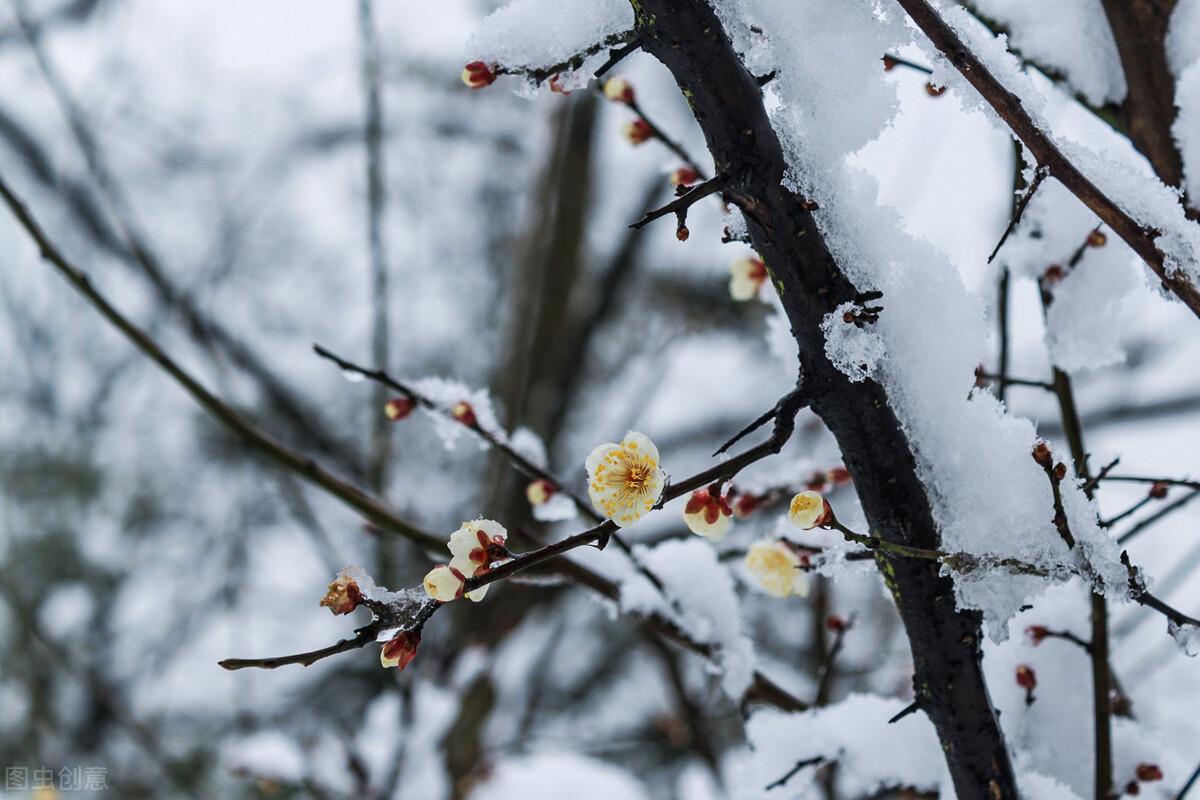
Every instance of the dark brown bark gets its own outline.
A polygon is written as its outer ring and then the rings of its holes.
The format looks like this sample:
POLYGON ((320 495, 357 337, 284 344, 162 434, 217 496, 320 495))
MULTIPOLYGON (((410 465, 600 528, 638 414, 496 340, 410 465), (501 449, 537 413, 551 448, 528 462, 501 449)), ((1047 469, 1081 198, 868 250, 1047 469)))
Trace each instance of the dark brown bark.
POLYGON ((1127 86, 1127 94, 1119 108, 1120 118, 1134 145, 1149 161, 1157 175, 1168 185, 1180 186, 1182 182, 1182 160, 1171 132, 1177 113, 1175 102, 1175 81, 1167 62, 1165 41, 1171 15, 1176 5, 1176 0, 1103 0, 1102 4, 1115 40, 1127 86))
MULTIPOLYGON (((665 64, 683 90, 706 137, 727 197, 744 211, 753 245, 770 266, 800 350, 804 390, 813 408, 837 438, 873 530, 887 540, 927 548, 939 546, 926 489, 919 481, 911 448, 881 386, 869 380, 852 384, 825 356, 819 325, 825 314, 858 294, 830 253, 802 198, 783 187, 785 163, 780 143, 769 122, 757 81, 743 66, 714 12, 704 0, 642 0, 634 3, 643 48, 665 64)), ((897 604, 911 643, 915 670, 914 685, 917 701, 937 728, 959 798, 1017 798, 1010 759, 981 674, 979 615, 956 611, 951 581, 938 576, 936 565, 917 559, 880 560, 880 567, 897 604)))

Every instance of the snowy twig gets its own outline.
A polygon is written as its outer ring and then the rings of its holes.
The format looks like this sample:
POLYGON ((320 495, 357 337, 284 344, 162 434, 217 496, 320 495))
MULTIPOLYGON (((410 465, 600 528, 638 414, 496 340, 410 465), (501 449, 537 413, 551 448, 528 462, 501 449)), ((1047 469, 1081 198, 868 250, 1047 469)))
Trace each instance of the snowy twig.
POLYGON ((933 44, 979 93, 1036 158, 1038 164, 1043 167, 1089 208, 1129 245, 1160 279, 1165 287, 1172 292, 1196 315, 1200 317, 1200 291, 1182 272, 1168 272, 1164 254, 1155 243, 1158 232, 1146 228, 1136 221, 1089 179, 1062 151, 1053 139, 1030 114, 1019 97, 1002 84, 978 57, 971 51, 928 0, 897 0, 917 26, 923 30, 933 44))
POLYGON ((998 382, 1003 386, 1020 386, 1040 389, 1053 392, 1053 385, 1047 382, 1031 379, 1026 379, 1013 377, 1000 373, 993 373, 980 369, 976 369, 976 376, 978 380, 991 382, 992 381, 998 382))
POLYGON ((277 462, 351 506, 379 527, 398 533, 429 549, 440 549, 445 546, 443 540, 414 526, 396 515, 381 502, 328 472, 310 458, 292 450, 262 431, 209 391, 173 359, 145 332, 116 309, 92 284, 87 274, 72 265, 48 238, 22 202, 0 177, 0 195, 18 222, 37 245, 43 259, 50 264, 110 323, 140 350, 173 378, 189 395, 215 418, 252 446, 267 454, 277 462))
MULTIPOLYGON (((627 51, 624 56, 637 47, 636 31, 629 30, 620 33, 609 35, 602 41, 594 44, 560 62, 542 67, 509 67, 501 65, 495 67, 495 73, 524 76, 539 84, 551 79, 560 74, 580 69, 588 58, 608 48, 619 48, 615 52, 627 51)), ((610 68, 613 64, 607 63, 602 69, 610 68)), ((601 70, 597 70, 596 76, 603 74, 601 70)), ((615 62, 610 55, 610 61, 615 62)))
POLYGON ((290 655, 262 658, 230 658, 219 661, 218 665, 227 670, 231 671, 248 668, 274 669, 283 665, 298 664, 306 667, 325 658, 365 646, 376 641, 382 627, 377 620, 357 630, 354 637, 341 640, 333 645, 315 650, 290 655))
POLYGON ((1167 604, 1146 589, 1138 571, 1130 562, 1127 551, 1122 551, 1121 561, 1126 567, 1129 577, 1129 586, 1132 598, 1141 605, 1157 611, 1162 614, 1171 622, 1178 626, 1187 625, 1200 627, 1200 620, 1185 614, 1167 604))
POLYGON ((1049 169, 1045 166, 1039 166, 1035 171, 1033 180, 1027 189, 1017 202, 1014 209, 1009 222, 998 242, 986 262, 990 265, 1022 218, 1029 203, 1045 178, 1049 173, 1049 169))
POLYGON ((1066 475, 1066 466, 1060 462, 1054 463, 1049 449, 1043 442, 1039 442, 1034 449, 1034 460, 1042 467, 1046 474, 1052 490, 1054 514, 1053 521, 1056 529, 1060 536, 1070 549, 1075 547, 1075 540, 1070 530, 1068 518, 1064 508, 1061 488, 1061 484, 1066 475))

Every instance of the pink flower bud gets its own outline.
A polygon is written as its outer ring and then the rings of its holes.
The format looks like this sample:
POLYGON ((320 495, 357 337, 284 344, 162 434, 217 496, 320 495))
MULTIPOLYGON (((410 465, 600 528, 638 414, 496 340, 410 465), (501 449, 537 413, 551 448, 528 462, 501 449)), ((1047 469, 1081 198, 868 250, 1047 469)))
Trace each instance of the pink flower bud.
POLYGON ((1049 634, 1049 630, 1044 626, 1038 625, 1034 625, 1026 628, 1025 632, 1031 643, 1035 646, 1041 643, 1049 634))
POLYGON ((690 186, 699 180, 699 175, 695 170, 689 167, 681 167, 676 169, 671 173, 670 178, 671 184, 677 187, 684 186, 690 186))
POLYGON ((1022 664, 1017 667, 1015 674, 1016 683, 1027 691, 1031 691, 1036 688, 1037 684, 1036 672, 1028 665, 1022 664))
POLYGON ((1151 782, 1163 780, 1163 774, 1160 768, 1157 764, 1143 763, 1137 765, 1135 772, 1138 780, 1144 782, 1151 782))

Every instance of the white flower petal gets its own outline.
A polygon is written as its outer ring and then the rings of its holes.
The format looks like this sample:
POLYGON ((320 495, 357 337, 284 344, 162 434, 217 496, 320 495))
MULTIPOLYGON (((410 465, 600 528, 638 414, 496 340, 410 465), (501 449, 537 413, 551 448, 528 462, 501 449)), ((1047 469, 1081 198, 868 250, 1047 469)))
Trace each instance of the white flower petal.
POLYGON ((456 599, 464 583, 445 565, 437 565, 427 573, 423 581, 423 585, 426 592, 432 599, 442 602, 450 602, 456 599))
POLYGON ((620 445, 626 451, 652 460, 655 467, 659 465, 659 453, 657 448, 651 440, 644 434, 634 431, 628 431, 620 445))
POLYGON ((800 589, 807 593, 807 580, 798 583, 800 559, 789 547, 781 542, 767 539, 756 542, 750 547, 745 558, 745 565, 760 587, 773 596, 781 598, 786 598, 800 589))

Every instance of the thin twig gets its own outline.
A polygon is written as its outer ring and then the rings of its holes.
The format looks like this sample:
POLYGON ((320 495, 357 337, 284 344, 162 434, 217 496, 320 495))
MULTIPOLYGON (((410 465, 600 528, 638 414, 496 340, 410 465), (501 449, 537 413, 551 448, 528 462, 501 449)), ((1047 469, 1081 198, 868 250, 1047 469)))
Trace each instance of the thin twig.
POLYGON ((49 263, 109 322, 150 359, 156 363, 216 419, 254 447, 270 456, 278 463, 330 493, 361 513, 375 525, 402 535, 429 549, 441 549, 445 545, 443 539, 422 530, 402 519, 376 499, 328 472, 310 458, 292 450, 259 429, 212 393, 168 355, 152 338, 115 308, 92 284, 88 276, 69 262, 48 238, 22 202, 0 177, 0 195, 19 223, 38 246, 42 258, 49 263))
POLYGON ((1117 539, 1118 544, 1124 545, 1140 533, 1170 514, 1186 506, 1200 494, 1200 487, 1164 506, 1153 514, 1140 521, 1117 539))
POLYGON ((987 259, 987 263, 990 265, 1020 221, 1029 203, 1045 178, 1049 173, 1048 167, 1040 166, 1034 171, 1034 178, 1027 189, 1017 202, 1014 209, 1009 222, 1000 239, 987 259))
POLYGON ((631 228, 639 229, 655 220, 673 213, 680 216, 681 220, 685 217, 688 209, 697 202, 703 198, 718 192, 722 186, 722 179, 718 176, 692 187, 671 202, 646 214, 640 219, 630 225, 631 228))
POLYGON ((818 765, 826 760, 823 756, 818 756, 811 758, 799 761, 786 773, 778 779, 764 787, 765 791, 768 791, 785 786, 787 782, 806 767, 818 765))

